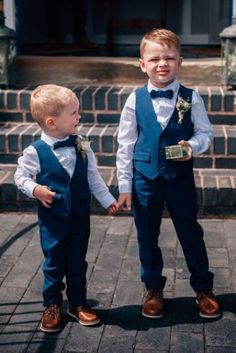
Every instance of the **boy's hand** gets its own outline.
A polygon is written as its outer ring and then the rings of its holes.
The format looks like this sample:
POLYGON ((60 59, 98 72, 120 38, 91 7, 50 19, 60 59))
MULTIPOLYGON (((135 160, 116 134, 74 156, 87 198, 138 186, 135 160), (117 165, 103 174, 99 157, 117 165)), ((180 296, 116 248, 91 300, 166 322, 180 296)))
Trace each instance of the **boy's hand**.
POLYGON ((121 193, 119 196, 118 200, 119 208, 120 209, 124 210, 125 211, 130 211, 131 209, 131 193, 121 193))
POLYGON ((187 150, 188 154, 186 157, 176 159, 176 161, 186 161, 191 159, 192 157, 192 148, 190 144, 186 141, 184 140, 182 140, 177 143, 185 148, 187 150))
POLYGON ((115 214, 118 210, 119 208, 118 202, 116 201, 114 201, 107 209, 108 214, 111 215, 115 214))
POLYGON ((33 196, 40 200, 45 207, 50 208, 53 201, 53 199, 56 194, 56 193, 50 190, 47 186, 43 185, 38 185, 34 188, 33 192, 33 196))

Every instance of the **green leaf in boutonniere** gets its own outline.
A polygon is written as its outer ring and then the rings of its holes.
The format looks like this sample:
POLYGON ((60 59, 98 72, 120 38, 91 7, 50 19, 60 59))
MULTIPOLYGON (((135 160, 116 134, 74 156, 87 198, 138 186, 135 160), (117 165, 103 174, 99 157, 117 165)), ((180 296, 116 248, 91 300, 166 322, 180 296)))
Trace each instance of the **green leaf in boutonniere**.
POLYGON ((191 103, 189 98, 186 99, 188 100, 184 100, 179 94, 178 97, 177 101, 176 106, 178 113, 178 124, 182 124, 183 119, 184 117, 184 113, 188 111, 191 107, 191 103))
POLYGON ((88 137, 82 136, 80 136, 82 135, 78 136, 77 143, 77 149, 81 154, 84 159, 85 159, 85 158, 90 147, 91 142, 88 137))

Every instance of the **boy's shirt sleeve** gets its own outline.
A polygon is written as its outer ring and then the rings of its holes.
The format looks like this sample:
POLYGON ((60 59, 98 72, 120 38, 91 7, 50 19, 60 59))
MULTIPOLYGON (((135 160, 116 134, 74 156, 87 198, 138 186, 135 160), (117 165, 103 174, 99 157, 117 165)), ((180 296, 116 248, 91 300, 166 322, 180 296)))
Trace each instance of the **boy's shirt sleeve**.
POLYGON ((90 189, 92 193, 101 205, 106 209, 115 201, 115 199, 109 191, 109 190, 103 179, 100 174, 97 168, 97 164, 94 153, 93 152, 91 148, 87 151, 88 165, 88 181, 90 189))
POLYGON ((209 147, 212 141, 212 128, 209 120, 207 114, 202 97, 198 93, 193 91, 192 101, 191 114, 191 119, 194 126, 194 132, 192 138, 188 141, 192 148, 193 155, 197 155, 202 153, 206 151, 209 147))
POLYGON ((137 140, 137 123, 135 113, 135 109, 136 97, 133 91, 128 98, 122 111, 120 120, 118 136, 118 147, 116 163, 117 169, 117 175, 119 190, 120 193, 132 193, 133 166, 133 156, 134 146, 137 140))
POLYGON ((18 159, 18 165, 16 171, 14 175, 14 179, 16 184, 19 189, 20 190, 29 197, 34 198, 33 193, 34 188, 38 185, 33 179, 33 177, 37 175, 39 173, 40 169, 40 165, 37 152, 33 146, 29 146, 23 151, 23 155, 18 159))

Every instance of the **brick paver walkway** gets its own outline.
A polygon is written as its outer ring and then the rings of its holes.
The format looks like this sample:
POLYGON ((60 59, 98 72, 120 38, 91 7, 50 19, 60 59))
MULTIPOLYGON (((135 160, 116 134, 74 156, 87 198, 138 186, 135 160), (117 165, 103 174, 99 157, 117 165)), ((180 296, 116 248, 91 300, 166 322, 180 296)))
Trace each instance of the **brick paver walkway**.
POLYGON ((222 319, 207 321, 198 316, 193 292, 189 284, 189 276, 182 253, 170 220, 164 219, 162 225, 161 242, 165 266, 164 272, 168 279, 165 290, 166 304, 166 316, 158 320, 151 320, 140 316, 140 305, 143 294, 143 286, 139 279, 139 264, 137 253, 136 235, 132 217, 92 216, 91 221, 92 228, 88 254, 88 295, 90 303, 99 313, 103 322, 96 327, 84 327, 66 316, 66 298, 64 303, 63 328, 59 334, 45 334, 39 331, 38 323, 43 309, 41 296, 42 278, 41 266, 42 256, 39 241, 37 222, 35 214, 3 213, 0 216, 0 241, 1 245, 0 274, 0 353, 60 353, 91 352, 110 353, 236 353, 236 300, 235 296, 236 286, 236 220, 204 219, 200 220, 205 230, 205 236, 211 268, 215 275, 215 291, 224 311, 222 319))

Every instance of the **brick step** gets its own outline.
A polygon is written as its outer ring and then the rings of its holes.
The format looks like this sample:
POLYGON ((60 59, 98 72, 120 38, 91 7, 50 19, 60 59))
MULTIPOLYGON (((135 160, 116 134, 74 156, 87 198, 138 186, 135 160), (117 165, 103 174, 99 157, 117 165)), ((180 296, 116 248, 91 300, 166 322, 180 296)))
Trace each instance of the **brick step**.
MULTIPOLYGON (((129 94, 139 86, 102 84, 100 85, 90 85, 70 86, 76 93, 80 101, 80 106, 82 114, 82 123, 97 123, 110 124, 119 122, 121 110, 129 94)), ((192 87, 199 92, 203 99, 210 119, 213 124, 235 125, 236 121, 235 91, 228 91, 220 87, 192 87)), ((31 86, 26 89, 16 90, 0 90, 0 122, 32 122, 32 117, 29 111, 30 97, 32 90, 31 86)))
MULTIPOLYGON (((235 215, 236 199, 236 170, 224 169, 194 169, 194 172, 197 189, 199 212, 200 215, 213 215, 230 216, 235 215)), ((35 200, 30 199, 21 193, 16 187, 13 179, 16 166, 14 165, 0 165, 0 211, 32 211, 36 210, 36 204, 35 200)), ((106 183, 109 187, 113 195, 117 198, 118 192, 116 174, 114 167, 99 167, 99 170, 106 183)), ((104 211, 93 197, 91 207, 93 213, 103 213, 104 211)))
MULTIPOLYGON (((214 138, 212 145, 209 150, 202 155, 194 158, 195 168, 236 168, 236 127, 227 125, 213 125, 214 138)), ((22 153, 23 149, 29 145, 34 140, 39 137, 41 131, 36 123, 6 123, 1 125, 0 138, 0 163, 16 163, 18 158, 22 153)), ((115 156, 117 149, 117 144, 118 124, 80 124, 78 131, 79 134, 88 136, 92 142, 92 147, 97 157, 99 167, 100 166, 115 166, 115 156)))

